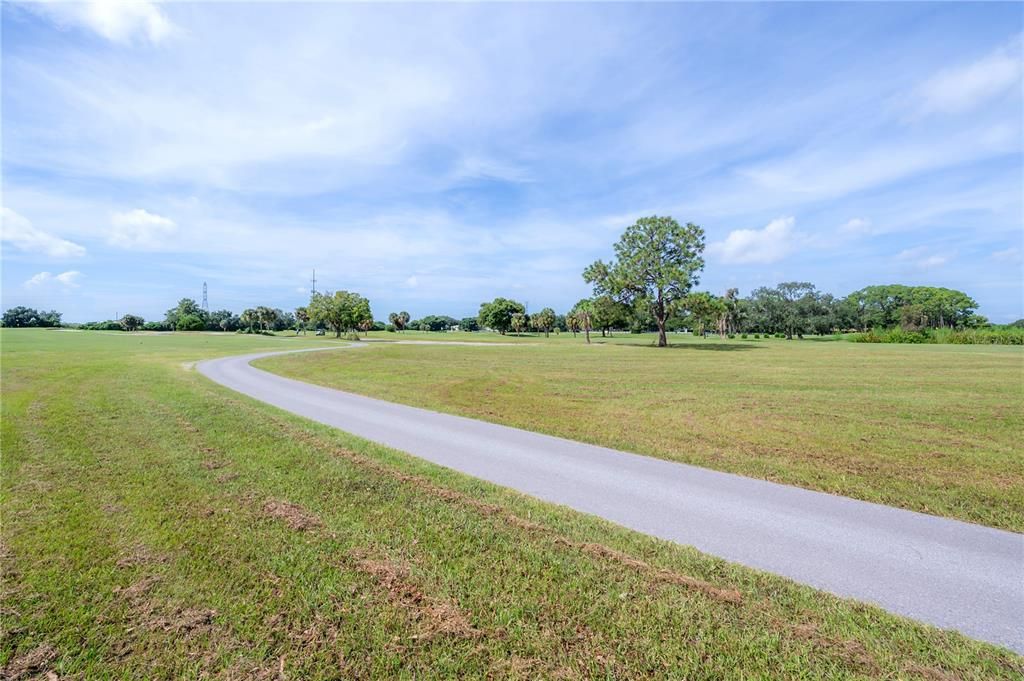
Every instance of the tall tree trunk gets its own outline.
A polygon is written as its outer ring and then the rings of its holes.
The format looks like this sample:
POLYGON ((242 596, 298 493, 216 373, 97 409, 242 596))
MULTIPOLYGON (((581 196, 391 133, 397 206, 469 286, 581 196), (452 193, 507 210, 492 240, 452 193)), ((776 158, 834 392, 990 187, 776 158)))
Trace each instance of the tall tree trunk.
POLYGON ((659 332, 658 347, 667 347, 666 324, 665 306, 660 296, 659 295, 655 308, 655 317, 659 332))

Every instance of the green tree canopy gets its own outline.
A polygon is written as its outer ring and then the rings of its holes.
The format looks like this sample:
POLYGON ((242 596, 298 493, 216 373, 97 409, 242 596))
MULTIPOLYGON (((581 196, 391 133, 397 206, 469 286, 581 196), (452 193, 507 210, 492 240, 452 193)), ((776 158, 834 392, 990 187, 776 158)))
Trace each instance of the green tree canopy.
POLYGON ((368 300, 357 293, 345 291, 337 291, 313 294, 308 307, 310 318, 316 322, 322 323, 335 332, 336 337, 340 337, 342 332, 351 332, 357 330, 364 321, 368 320, 373 321, 368 300))
POLYGON ((498 332, 503 335, 512 329, 512 315, 517 314, 525 314, 525 306, 516 301, 499 297, 488 303, 482 303, 479 310, 478 319, 481 326, 498 332))
POLYGON ((687 294, 699 281, 699 274, 705 265, 702 255, 705 245, 704 230, 691 222, 682 227, 674 218, 653 216, 640 219, 626 230, 614 247, 616 259, 607 264, 599 260, 587 267, 583 275, 586 282, 593 284, 596 295, 608 295, 628 305, 642 303, 650 309, 659 330, 658 346, 667 346, 665 326, 675 304, 687 294))
POLYGON ((142 317, 130 314, 125 314, 119 321, 121 326, 124 330, 129 332, 134 331, 140 328, 144 325, 145 321, 142 317))
POLYGON ((2 326, 10 328, 27 327, 61 327, 61 313, 54 311, 39 311, 35 309, 22 306, 17 306, 4 311, 2 318, 2 326))
POLYGON ((552 308, 545 308, 532 316, 530 321, 533 328, 544 333, 547 338, 552 328, 554 328, 557 319, 556 314, 552 308))

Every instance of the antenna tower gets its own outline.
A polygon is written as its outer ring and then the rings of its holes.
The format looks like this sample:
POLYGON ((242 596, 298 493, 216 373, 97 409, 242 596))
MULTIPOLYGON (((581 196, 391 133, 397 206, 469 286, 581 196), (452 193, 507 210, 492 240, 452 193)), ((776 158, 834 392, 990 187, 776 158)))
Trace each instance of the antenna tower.
POLYGON ((316 282, 315 267, 313 270, 313 274, 311 282, 311 295, 315 295, 316 293, 316 282))
POLYGON ((203 285, 202 304, 202 308, 205 312, 209 313, 207 290, 207 284, 204 280, 203 285))

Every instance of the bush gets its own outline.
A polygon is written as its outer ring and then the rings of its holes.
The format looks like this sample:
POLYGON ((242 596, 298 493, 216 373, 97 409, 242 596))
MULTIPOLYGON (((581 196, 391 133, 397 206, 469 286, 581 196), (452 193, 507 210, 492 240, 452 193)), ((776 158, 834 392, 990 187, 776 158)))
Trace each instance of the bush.
POLYGON ((163 322, 159 321, 150 321, 143 324, 142 329, 148 331, 166 331, 170 330, 168 325, 163 322))
POLYGON ((742 333, 741 335, 741 339, 746 339, 748 338, 748 334, 746 333, 742 333))
POLYGON ((201 331, 205 329, 206 325, 203 319, 195 315, 186 315, 179 317, 175 325, 175 331, 201 331))
POLYGON ((736 338, 734 333, 729 333, 728 335, 727 333, 727 338, 732 339, 736 338))
POLYGON ((275 334, 270 331, 260 329, 248 328, 244 328, 236 331, 237 334, 254 335, 274 336, 275 334))
POLYGON ((775 334, 774 337, 778 339, 785 339, 785 337, 786 337, 784 333, 779 332, 775 334))
POLYGON ((105 321, 90 322, 80 326, 81 329, 88 330, 117 331, 124 331, 119 321, 107 320, 105 321))
POLYGON ((923 329, 919 331, 908 331, 898 328, 886 330, 874 329, 864 333, 853 334, 848 338, 854 342, 877 343, 910 343, 915 344, 926 343, 949 344, 983 344, 1024 345, 1024 329, 1017 329, 1009 327, 978 329, 923 329))
POLYGON ((386 331, 392 333, 396 332, 396 327, 392 324, 387 324, 385 328, 386 331))

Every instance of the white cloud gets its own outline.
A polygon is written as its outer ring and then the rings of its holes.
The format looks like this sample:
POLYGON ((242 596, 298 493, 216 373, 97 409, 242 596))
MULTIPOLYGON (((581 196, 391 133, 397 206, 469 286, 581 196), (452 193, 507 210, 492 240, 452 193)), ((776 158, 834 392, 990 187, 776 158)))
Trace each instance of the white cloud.
POLYGON ((1018 38, 1011 45, 1003 47, 975 62, 949 69, 939 73, 924 83, 918 91, 922 113, 961 113, 975 108, 992 98, 1015 88, 1019 91, 1022 83, 1022 62, 1020 54, 1021 44, 1018 38))
POLYGON ((411 276, 406 279, 405 283, 407 287, 412 288, 416 288, 419 282, 416 276, 411 276))
POLYGON ((871 222, 869 219, 857 218, 853 218, 842 225, 838 230, 842 233, 850 235, 858 235, 869 234, 871 231, 871 222))
POLYGON ((2 240, 11 244, 20 250, 32 253, 40 253, 55 258, 71 258, 84 256, 87 250, 80 245, 53 235, 37 228, 26 218, 5 206, 0 211, 2 215, 2 240))
POLYGON ((905 262, 919 269, 930 269, 942 266, 949 262, 950 256, 942 254, 930 253, 928 247, 920 246, 902 250, 896 257, 899 260, 905 262))
POLYGON ((57 1, 32 2, 29 6, 60 26, 75 26, 88 29, 113 42, 130 43, 140 38, 156 44, 173 34, 176 28, 156 3, 143 0, 93 0, 86 2, 65 2, 57 1))
POLYGON ((1006 249, 993 252, 990 257, 997 262, 1017 263, 1021 261, 1021 252, 1019 248, 1011 247, 1006 249))
POLYGON ((52 275, 50 272, 44 271, 34 275, 22 284, 27 288, 31 288, 54 283, 62 286, 66 288, 75 288, 79 287, 78 280, 81 276, 80 271, 67 271, 57 275, 52 275))
POLYGON ((794 229, 795 220, 792 216, 776 218, 760 230, 744 229, 731 231, 723 241, 710 244, 707 251, 725 264, 766 264, 779 261, 793 250, 796 236, 794 229))
POLYGON ((177 230, 177 226, 171 219, 149 212, 144 209, 135 209, 127 212, 115 213, 112 218, 112 227, 107 236, 108 242, 113 245, 130 250, 159 250, 167 246, 168 237, 172 236, 177 230))

